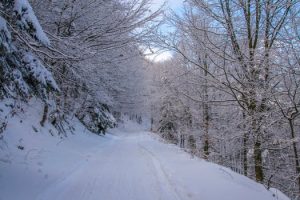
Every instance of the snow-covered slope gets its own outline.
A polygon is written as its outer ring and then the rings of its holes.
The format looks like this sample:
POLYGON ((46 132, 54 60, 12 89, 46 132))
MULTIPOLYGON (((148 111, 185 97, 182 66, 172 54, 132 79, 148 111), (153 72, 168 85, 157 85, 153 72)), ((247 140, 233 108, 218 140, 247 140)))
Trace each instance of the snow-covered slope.
POLYGON ((69 134, 68 137, 51 136, 48 131, 53 129, 49 125, 42 129, 38 123, 41 110, 33 106, 23 114, 17 116, 9 123, 3 139, 0 143, 2 148, 0 154, 0 200, 109 200, 214 200, 273 200, 278 199, 285 200, 289 199, 279 192, 279 196, 275 196, 261 185, 224 167, 206 162, 200 159, 194 158, 173 145, 163 143, 152 133, 147 132, 141 127, 131 122, 127 122, 117 129, 112 130, 106 136, 102 137, 88 132, 74 119, 74 125, 76 126, 75 135, 69 134), (33 131, 33 125, 37 131, 33 131), (19 147, 24 147, 23 151, 19 147))

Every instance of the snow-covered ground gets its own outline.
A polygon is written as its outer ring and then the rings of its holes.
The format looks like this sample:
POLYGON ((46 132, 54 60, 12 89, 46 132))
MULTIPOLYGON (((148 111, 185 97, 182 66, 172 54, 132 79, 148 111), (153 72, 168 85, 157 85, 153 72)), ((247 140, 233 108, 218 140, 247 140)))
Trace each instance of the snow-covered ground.
POLYGON ((32 113, 40 113, 42 110, 30 111, 16 117, 9 123, 3 139, 0 143, 0 200, 194 200, 273 200, 278 199, 285 200, 289 199, 279 192, 277 197, 261 185, 226 168, 192 157, 177 147, 173 145, 163 143, 152 133, 146 131, 141 127, 131 122, 127 122, 103 137, 88 132, 75 120, 76 134, 61 138, 57 136, 51 136, 48 131, 52 129, 49 125, 42 129, 38 124, 40 115, 28 115, 32 113), (38 132, 34 131, 33 125, 38 132), (22 151, 19 146, 24 147, 22 151))

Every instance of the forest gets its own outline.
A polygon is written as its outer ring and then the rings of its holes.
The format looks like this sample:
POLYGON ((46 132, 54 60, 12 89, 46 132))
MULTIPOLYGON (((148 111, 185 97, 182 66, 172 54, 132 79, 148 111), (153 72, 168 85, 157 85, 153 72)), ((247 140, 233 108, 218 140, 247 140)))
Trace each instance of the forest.
POLYGON ((38 122, 40 127, 54 126, 59 136, 67 137, 73 129, 71 121, 77 118, 87 130, 98 135, 105 135, 108 130, 119 126, 124 120, 124 116, 141 124, 149 121, 151 131, 167 142, 176 145, 193 156, 224 166, 263 185, 268 189, 276 188, 284 192, 290 199, 300 199, 300 0, 185 0, 179 10, 170 9, 166 3, 154 8, 155 1, 147 0, 0 0, 0 151, 4 151, 1 146, 12 117, 18 115, 32 102, 39 102, 42 108, 38 122), (162 59, 152 59, 148 57, 159 57, 166 52, 172 56, 162 59))

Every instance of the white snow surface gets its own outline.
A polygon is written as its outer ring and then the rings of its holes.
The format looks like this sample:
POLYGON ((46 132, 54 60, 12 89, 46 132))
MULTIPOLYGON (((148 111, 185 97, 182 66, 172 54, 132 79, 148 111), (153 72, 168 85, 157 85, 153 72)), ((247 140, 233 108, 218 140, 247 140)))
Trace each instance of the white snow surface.
POLYGON ((142 127, 132 122, 127 121, 116 129, 110 130, 106 136, 98 136, 89 132, 74 119, 75 134, 68 134, 68 137, 50 136, 49 130, 55 131, 49 124, 42 128, 38 124, 42 112, 37 103, 33 103, 23 113, 10 119, 4 137, 0 142, 0 200, 222 200, 289 200, 285 195, 274 189, 268 191, 261 185, 224 167, 204 161, 198 158, 194 158, 176 146, 164 143, 154 134, 147 131, 142 127), (23 150, 18 149, 17 146, 23 146, 23 150), (39 132, 34 131, 34 127, 39 132), (273 196, 274 192, 278 196, 273 196))

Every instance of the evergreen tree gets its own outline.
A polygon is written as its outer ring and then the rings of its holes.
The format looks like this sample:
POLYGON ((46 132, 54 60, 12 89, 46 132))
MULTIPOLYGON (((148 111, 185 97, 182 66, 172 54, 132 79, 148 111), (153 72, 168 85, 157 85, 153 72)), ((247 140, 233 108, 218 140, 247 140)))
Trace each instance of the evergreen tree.
POLYGON ((1 74, 0 81, 1 84, 0 89, 0 94, 2 98, 6 97, 13 98, 19 98, 26 101, 32 95, 36 96, 44 100, 46 100, 50 91, 58 91, 59 89, 51 73, 43 64, 34 52, 31 44, 28 44, 34 40, 43 46, 49 46, 50 44, 49 40, 43 31, 30 5, 27 0, 22 0, 8 1, 0 1, 0 7, 3 11, 0 15, 0 70, 1 74))

